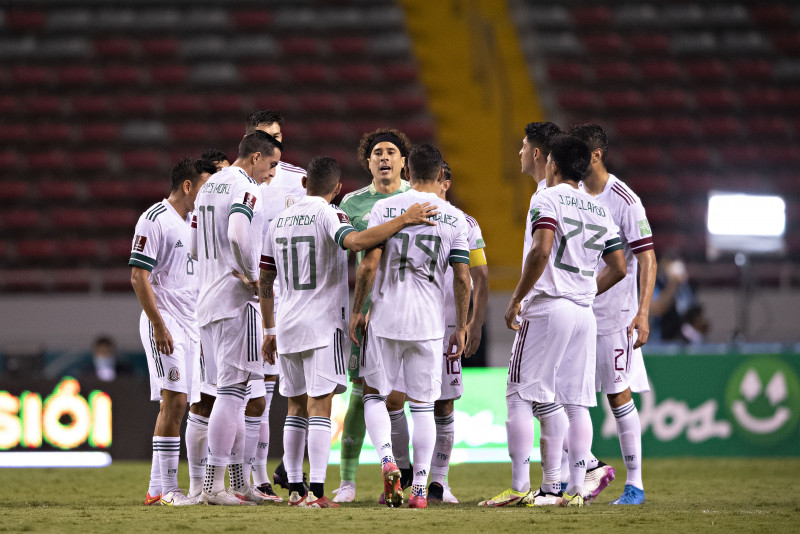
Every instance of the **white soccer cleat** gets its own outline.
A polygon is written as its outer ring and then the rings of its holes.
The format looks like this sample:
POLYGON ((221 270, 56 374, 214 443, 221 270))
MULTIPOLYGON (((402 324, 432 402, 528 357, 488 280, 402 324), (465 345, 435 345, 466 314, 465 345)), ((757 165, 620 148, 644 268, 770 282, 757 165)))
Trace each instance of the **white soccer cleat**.
POLYGON ((333 490, 334 497, 332 501, 338 503, 345 502, 355 502, 355 493, 356 487, 354 482, 342 481, 339 488, 333 490))
POLYGON ((243 500, 227 488, 216 493, 209 493, 204 490, 201 494, 200 499, 204 502, 210 505, 232 506, 249 505, 255 505, 253 503, 243 500))
POLYGON ((459 501, 456 498, 452 493, 451 488, 446 480, 443 484, 443 491, 442 502, 447 503, 458 504, 459 501))
POLYGON ((590 502, 596 499, 601 492, 615 479, 615 469, 611 466, 600 461, 597 468, 587 470, 582 492, 582 497, 586 502, 590 502))
POLYGON ((192 498, 186 495, 181 490, 176 490, 163 495, 161 499, 163 505, 170 506, 186 506, 199 504, 196 498, 192 498))
POLYGON ((563 494, 546 493, 539 487, 537 490, 530 492, 521 500, 520 504, 530 507, 541 506, 561 506, 563 494))
POLYGON ((240 493, 236 492, 235 495, 244 501, 248 501, 257 505, 261 504, 267 500, 269 500, 269 496, 260 491, 255 485, 251 485, 245 493, 240 493))

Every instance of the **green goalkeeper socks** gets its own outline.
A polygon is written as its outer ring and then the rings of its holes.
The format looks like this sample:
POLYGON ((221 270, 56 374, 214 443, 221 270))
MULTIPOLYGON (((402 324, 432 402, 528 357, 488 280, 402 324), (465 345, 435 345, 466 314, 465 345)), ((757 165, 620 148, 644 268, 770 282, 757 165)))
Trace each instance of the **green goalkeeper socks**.
POLYGON ((363 396, 362 384, 353 384, 349 403, 344 421, 341 445, 340 478, 347 481, 355 481, 359 462, 359 457, 365 436, 366 428, 364 417, 363 396))

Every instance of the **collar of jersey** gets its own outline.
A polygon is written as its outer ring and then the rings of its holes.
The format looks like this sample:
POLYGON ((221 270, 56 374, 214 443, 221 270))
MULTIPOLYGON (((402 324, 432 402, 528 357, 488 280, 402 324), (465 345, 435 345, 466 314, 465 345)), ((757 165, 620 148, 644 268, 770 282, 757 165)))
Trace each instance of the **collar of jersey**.
POLYGON ((244 177, 250 181, 254 183, 255 183, 255 180, 249 175, 247 173, 243 168, 236 166, 232 165, 228 168, 231 168, 237 171, 244 177))
POLYGON ((167 209, 170 212, 176 217, 179 219, 183 220, 180 216, 176 209, 174 207, 169 201, 168 199, 164 198, 162 201, 162 203, 167 209))
MULTIPOLYGON (((401 183, 399 189, 400 192, 404 192, 410 189, 410 182, 401 179, 401 183)), ((379 194, 374 185, 374 182, 371 182, 369 186, 369 191, 371 195, 379 194)))

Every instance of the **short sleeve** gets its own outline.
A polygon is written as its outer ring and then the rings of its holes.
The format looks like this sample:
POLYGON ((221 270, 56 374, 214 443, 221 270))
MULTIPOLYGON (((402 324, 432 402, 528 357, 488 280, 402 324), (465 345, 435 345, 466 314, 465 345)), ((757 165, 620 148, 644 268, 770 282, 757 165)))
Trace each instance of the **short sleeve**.
POLYGON ((133 239, 131 253, 128 265, 134 267, 142 268, 150 272, 158 265, 158 253, 161 235, 160 227, 155 221, 143 216, 138 220, 135 230, 135 235, 133 239))
POLYGON ((344 238, 350 233, 355 231, 346 213, 340 209, 332 206, 325 210, 325 216, 326 230, 332 239, 336 242, 338 246, 344 249, 344 238))
POLYGON ((468 235, 469 243, 469 250, 475 250, 485 248, 485 244, 480 227, 475 219, 471 217, 467 216, 467 221, 469 229, 468 235))
POLYGON ((266 229, 264 235, 259 265, 260 269, 270 271, 276 271, 276 265, 274 257, 272 236, 273 232, 272 224, 268 224, 266 229))
POLYGON ((463 217, 459 217, 455 230, 454 239, 452 243, 448 261, 451 265, 455 263, 464 263, 469 265, 470 261, 469 246, 469 232, 467 222, 463 217))
POLYGON ((548 229, 555 232, 557 227, 556 215, 557 216, 555 207, 549 195, 540 194, 533 197, 530 205, 529 218, 531 226, 531 236, 538 229, 548 229))
POLYGON ((252 222, 253 217, 255 210, 261 210, 262 206, 258 198, 261 194, 257 185, 249 183, 233 195, 233 202, 229 211, 229 216, 235 213, 241 213, 247 216, 248 220, 252 222))
POLYGON ((622 250, 623 247, 622 242, 619 236, 619 227, 612 222, 608 232, 605 236, 604 246, 602 254, 603 257, 618 250, 622 250))
POLYGON ((383 207, 383 202, 379 201, 372 208, 368 216, 368 224, 367 228, 371 228, 379 225, 383 223, 383 217, 381 216, 381 212, 384 208, 383 207))
POLYGON ((629 244, 632 252, 637 254, 654 248, 652 232, 643 206, 637 197, 636 201, 626 206, 620 221, 620 234, 623 235, 629 244))

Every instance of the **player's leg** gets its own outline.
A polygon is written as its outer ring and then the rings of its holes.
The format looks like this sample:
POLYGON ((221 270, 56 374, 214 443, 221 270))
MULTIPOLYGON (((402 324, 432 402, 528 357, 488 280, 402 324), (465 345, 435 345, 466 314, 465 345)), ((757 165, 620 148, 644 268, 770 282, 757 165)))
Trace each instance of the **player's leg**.
POLYGON ((282 502, 283 499, 276 495, 269 481, 267 470, 267 460, 269 451, 270 433, 270 409, 275 390, 276 376, 267 376, 264 381, 264 391, 265 407, 261 417, 256 453, 255 461, 252 467, 252 476, 254 484, 260 492, 267 496, 268 499, 275 502, 282 502))
POLYGON ((561 504, 562 492, 561 488, 563 477, 561 473, 562 463, 562 451, 568 424, 567 416, 562 405, 551 403, 537 403, 535 407, 535 414, 539 421, 541 430, 540 441, 542 476, 542 482, 539 489, 527 495, 523 500, 526 505, 543 506, 552 506, 561 504))
MULTIPOLYGON (((431 469, 431 483, 428 489, 428 500, 441 500, 447 503, 459 503, 452 493, 446 479, 454 442, 454 401, 460 398, 463 393, 463 386, 460 360, 450 361, 443 354, 442 363, 442 391, 439 399, 434 403, 434 416, 436 427, 436 440, 431 469)), ((449 342, 449 338, 444 340, 449 342)))
POLYGON ((180 427, 186 408, 186 393, 171 391, 165 389, 161 391, 162 398, 155 433, 158 437, 157 442, 162 491, 162 501, 169 504, 185 504, 182 499, 183 495, 177 496, 179 491, 177 478, 180 450, 180 427), (177 502, 172 503, 174 496, 177 502))
POLYGON ((627 474, 624 492, 621 497, 612 502, 612 504, 643 504, 645 500, 641 470, 641 426, 638 411, 631 397, 630 388, 618 394, 609 394, 608 398, 612 411, 615 416, 623 460, 627 470, 627 474))
POLYGON ((201 392, 201 398, 200 402, 192 404, 189 411, 185 435, 190 481, 189 497, 197 497, 202 490, 204 476, 207 459, 208 437, 208 423, 215 397, 201 392))
POLYGON ((256 486, 250 484, 250 475, 256 460, 256 453, 258 446, 262 416, 266 407, 264 380, 260 378, 249 382, 250 396, 245 407, 244 420, 243 472, 243 487, 238 489, 237 494, 258 504, 268 499, 267 495, 262 493, 256 486))
POLYGON ((588 407, 568 404, 564 406, 569 422, 568 436, 569 442, 570 482, 564 497, 563 505, 570 505, 574 499, 578 499, 582 502, 583 485, 586 475, 586 465, 590 452, 593 435, 593 429, 588 407))
POLYGON ((404 489, 411 485, 413 476, 409 447, 410 438, 405 410, 406 396, 404 390, 404 386, 400 386, 396 383, 395 388, 401 387, 392 391, 387 397, 386 404, 391 423, 392 448, 395 456, 395 462, 401 471, 401 486, 404 489))
POLYGON ((359 463, 359 459, 366 432, 366 427, 364 415, 363 381, 359 376, 360 360, 361 356, 360 348, 354 343, 351 347, 351 353, 348 368, 348 374, 352 384, 349 402, 344 419, 341 442, 340 476, 341 485, 335 492, 334 502, 351 502, 355 500, 355 485, 356 475, 359 463))
POLYGON ((331 409, 334 393, 332 390, 329 394, 308 398, 309 429, 308 434, 308 450, 310 467, 309 476, 310 484, 309 495, 306 502, 307 506, 324 508, 331 507, 338 507, 339 505, 328 500, 325 496, 324 487, 331 447, 331 409))
POLYGON ((308 426, 307 397, 304 393, 300 395, 289 397, 288 411, 284 426, 284 433, 283 437, 284 447, 283 462, 285 466, 289 483, 290 505, 299 505, 306 497, 305 489, 303 483, 303 462, 308 426))

